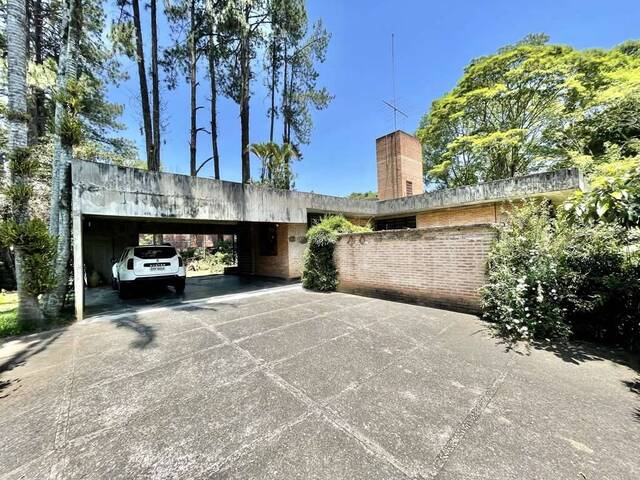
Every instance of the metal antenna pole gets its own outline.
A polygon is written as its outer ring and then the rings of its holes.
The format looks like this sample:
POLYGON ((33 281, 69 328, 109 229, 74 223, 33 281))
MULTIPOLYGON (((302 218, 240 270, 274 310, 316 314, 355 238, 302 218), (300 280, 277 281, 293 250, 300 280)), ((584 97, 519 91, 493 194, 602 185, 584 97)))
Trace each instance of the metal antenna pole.
POLYGON ((395 46, 394 35, 392 32, 391 39, 391 60, 392 66, 391 70, 392 80, 392 104, 384 100, 383 99, 383 103, 390 108, 393 112, 394 127, 394 131, 398 130, 397 129, 397 117, 398 113, 407 118, 407 114, 405 113, 397 107, 396 98, 396 91, 395 68, 395 46))
POLYGON ((394 131, 397 130, 397 119, 396 104, 397 106, 396 100, 396 96, 395 73, 395 67, 394 36, 394 32, 391 35, 391 60, 392 66, 391 64, 392 84, 393 103, 394 107, 393 109, 394 121, 394 131))

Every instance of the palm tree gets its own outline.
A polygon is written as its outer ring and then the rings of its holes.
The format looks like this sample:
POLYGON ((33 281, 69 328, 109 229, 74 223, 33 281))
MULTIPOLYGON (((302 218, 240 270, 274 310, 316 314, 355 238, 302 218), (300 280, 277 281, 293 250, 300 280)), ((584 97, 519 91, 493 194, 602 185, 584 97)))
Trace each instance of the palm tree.
POLYGON ((282 184, 279 188, 290 190, 293 186, 293 173, 291 167, 291 160, 296 159, 301 159, 301 155, 297 147, 290 143, 285 143, 280 146, 276 145, 277 149, 274 153, 274 158, 276 158, 279 166, 278 170, 283 173, 281 175, 282 184))
MULTIPOLYGON (((6 39, 8 79, 8 110, 7 114, 9 126, 8 147, 8 158, 12 158, 14 162, 27 161, 27 133, 28 129, 27 102, 27 33, 26 0, 7 0, 6 39)), ((18 320, 22 322, 33 321, 37 327, 42 325, 43 317, 38 301, 37 296, 30 292, 29 286, 30 280, 27 265, 27 254, 22 245, 16 243, 14 247, 15 255, 16 279, 18 294, 18 320)), ((28 195, 15 195, 12 199, 13 220, 18 228, 25 227, 29 223, 28 195)), ((14 192, 28 192, 28 181, 21 168, 14 164, 11 169, 11 187, 14 192)))
POLYGON ((294 145, 287 143, 280 145, 270 142, 259 144, 252 144, 249 150, 253 153, 261 160, 262 166, 260 183, 274 188, 290 190, 292 186, 292 171, 290 165, 292 159, 300 158, 300 154, 294 145))
POLYGON ((250 151, 260 159, 262 165, 261 170, 260 183, 265 183, 267 176, 271 169, 272 146, 276 144, 270 143, 263 143, 259 144, 254 144, 250 145, 250 151))

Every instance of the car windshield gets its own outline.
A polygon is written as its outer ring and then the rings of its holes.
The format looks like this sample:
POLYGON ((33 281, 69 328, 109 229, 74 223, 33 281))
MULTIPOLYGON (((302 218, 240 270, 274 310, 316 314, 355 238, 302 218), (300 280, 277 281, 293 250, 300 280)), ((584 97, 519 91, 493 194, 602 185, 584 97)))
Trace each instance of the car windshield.
POLYGON ((173 257, 177 255, 176 251, 174 247, 159 247, 155 246, 153 247, 138 247, 134 249, 134 256, 143 259, 164 259, 173 257))

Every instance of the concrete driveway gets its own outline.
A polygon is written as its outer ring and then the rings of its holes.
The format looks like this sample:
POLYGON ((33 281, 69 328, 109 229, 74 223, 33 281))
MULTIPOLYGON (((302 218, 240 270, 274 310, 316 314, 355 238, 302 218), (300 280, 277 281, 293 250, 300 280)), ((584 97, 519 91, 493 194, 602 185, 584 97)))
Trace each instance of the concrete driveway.
POLYGON ((294 286, 78 323, 63 331, 7 343, 1 348, 0 435, 0 474, 9 479, 78 478, 368 479, 640 479, 640 402, 636 372, 619 353, 578 344, 521 352, 509 351, 486 332, 485 325, 472 316, 342 294, 314 294, 294 286))

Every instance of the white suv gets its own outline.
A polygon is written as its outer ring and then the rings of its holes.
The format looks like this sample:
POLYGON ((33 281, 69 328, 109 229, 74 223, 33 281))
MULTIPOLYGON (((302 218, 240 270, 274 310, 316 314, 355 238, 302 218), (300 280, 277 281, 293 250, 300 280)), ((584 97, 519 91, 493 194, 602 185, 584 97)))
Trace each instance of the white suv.
POLYGON ((121 256, 112 267, 112 283, 114 288, 118 290, 121 298, 125 298, 129 296, 135 285, 147 283, 163 283, 167 285, 172 285, 179 294, 184 292, 186 273, 183 259, 179 255, 174 247, 169 245, 156 245, 154 246, 138 246, 125 248, 121 256))

